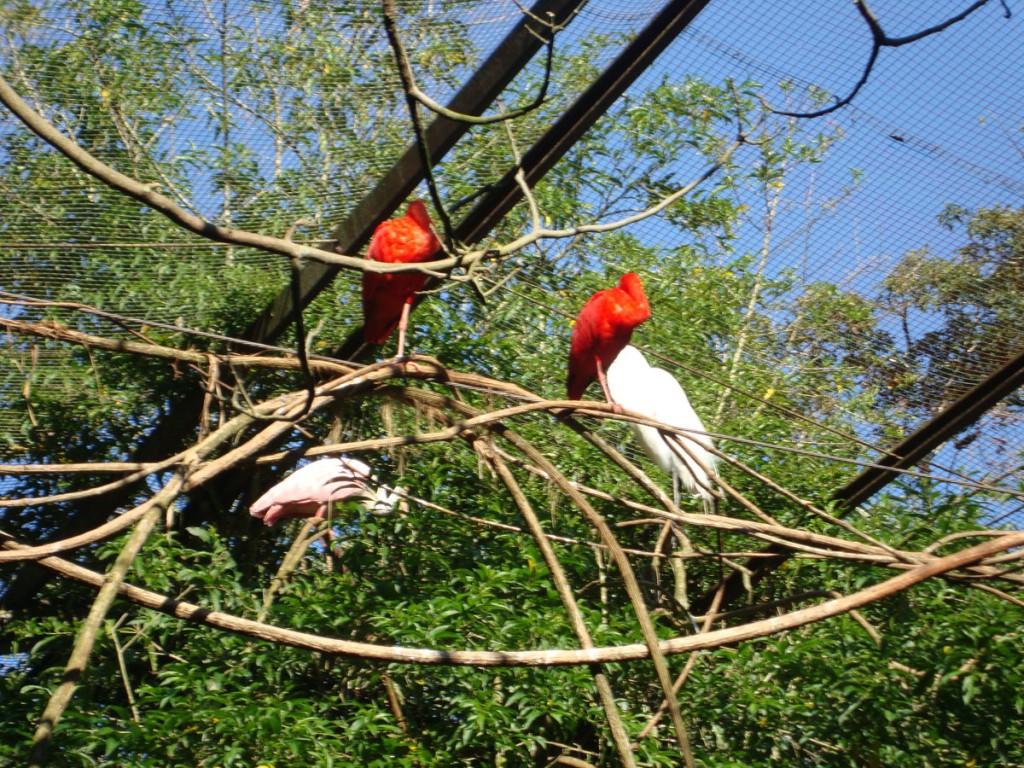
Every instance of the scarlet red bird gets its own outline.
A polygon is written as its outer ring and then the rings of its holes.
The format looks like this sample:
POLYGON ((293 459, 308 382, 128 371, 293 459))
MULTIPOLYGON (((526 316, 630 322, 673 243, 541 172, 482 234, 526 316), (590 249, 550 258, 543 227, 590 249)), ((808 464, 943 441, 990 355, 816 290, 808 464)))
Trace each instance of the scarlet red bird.
MULTIPOLYGON (((398 357, 404 354, 404 338, 410 309, 416 293, 424 288, 427 275, 415 273, 382 273, 364 272, 362 283, 362 305, 364 316, 364 340, 371 344, 383 344, 398 326, 399 330, 398 357)), ((416 263, 430 260, 442 246, 431 230, 431 220, 424 204, 417 199, 410 204, 405 216, 381 223, 376 229, 367 252, 367 259, 388 263, 416 263)))
POLYGON ((580 399, 588 385, 597 378, 609 403, 614 402, 608 391, 604 373, 619 353, 629 342, 634 328, 650 317, 650 308, 640 278, 634 273, 627 273, 620 279, 618 287, 597 291, 580 311, 573 329, 567 385, 568 397, 575 400, 580 399))

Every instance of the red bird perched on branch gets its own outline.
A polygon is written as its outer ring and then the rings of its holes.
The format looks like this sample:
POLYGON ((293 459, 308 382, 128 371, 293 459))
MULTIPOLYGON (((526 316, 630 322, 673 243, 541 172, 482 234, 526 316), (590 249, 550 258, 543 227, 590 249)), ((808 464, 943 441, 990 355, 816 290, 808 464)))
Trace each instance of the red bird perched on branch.
POLYGON ((650 308, 640 278, 634 273, 626 273, 621 277, 618 287, 597 291, 580 311, 573 329, 567 385, 568 397, 574 400, 580 399, 588 385, 597 378, 609 403, 614 403, 608 391, 605 372, 622 349, 629 343, 633 329, 650 317, 650 308))
MULTIPOLYGON (((399 329, 398 356, 402 357, 409 312, 416 293, 424 288, 427 276, 421 273, 384 273, 364 272, 362 283, 362 304, 364 316, 364 339, 366 343, 382 345, 398 326, 399 329)), ((430 217, 424 204, 416 199, 409 206, 405 216, 383 222, 376 228, 367 253, 367 259, 389 263, 416 263, 430 260, 442 246, 434 235, 430 217)))

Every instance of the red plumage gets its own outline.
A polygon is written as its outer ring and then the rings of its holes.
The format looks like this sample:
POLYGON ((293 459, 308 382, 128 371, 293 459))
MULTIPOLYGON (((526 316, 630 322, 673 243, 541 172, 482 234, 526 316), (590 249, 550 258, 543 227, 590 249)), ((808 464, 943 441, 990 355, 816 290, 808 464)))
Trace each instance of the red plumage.
MULTIPOLYGON (((627 273, 622 276, 617 287, 596 292, 580 311, 573 329, 567 385, 569 399, 577 400, 581 398, 588 385, 596 379, 603 379, 603 374, 622 349, 629 343, 633 329, 650 317, 650 308, 640 278, 634 273, 627 273)), ((602 388, 608 393, 602 380, 602 388)))
MULTIPOLYGON (((383 344, 399 324, 405 307, 411 304, 416 293, 424 288, 427 275, 414 273, 380 273, 364 272, 362 284, 362 304, 364 316, 364 338, 367 343, 383 344)), ((442 246, 431 230, 431 220, 424 204, 417 199, 411 203, 405 216, 383 222, 376 228, 367 253, 367 259, 389 263, 416 263, 430 260, 442 246)))

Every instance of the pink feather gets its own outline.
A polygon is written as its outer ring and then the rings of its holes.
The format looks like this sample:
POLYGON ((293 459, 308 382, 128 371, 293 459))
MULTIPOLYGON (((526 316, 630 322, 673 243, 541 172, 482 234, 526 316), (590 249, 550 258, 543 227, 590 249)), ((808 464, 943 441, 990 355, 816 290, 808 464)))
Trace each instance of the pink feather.
POLYGON ((340 501, 356 496, 374 496, 367 482, 370 478, 370 467, 358 460, 334 457, 315 461, 302 467, 271 488, 250 506, 250 515, 262 519, 266 525, 272 525, 279 520, 306 517, 325 517, 329 503, 340 501))

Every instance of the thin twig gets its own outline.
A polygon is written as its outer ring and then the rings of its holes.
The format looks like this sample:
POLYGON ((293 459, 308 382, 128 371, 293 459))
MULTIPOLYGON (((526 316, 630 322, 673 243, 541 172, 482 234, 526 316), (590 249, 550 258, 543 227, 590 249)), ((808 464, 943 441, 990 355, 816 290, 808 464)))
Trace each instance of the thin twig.
MULTIPOLYGON (((938 24, 912 34, 900 37, 891 37, 885 33, 878 18, 868 5, 866 0, 854 0, 854 4, 872 35, 871 52, 859 78, 849 93, 844 98, 838 98, 828 107, 816 111, 804 113, 776 110, 771 110, 779 115, 798 118, 814 118, 823 116, 838 110, 851 102, 866 83, 873 69, 882 47, 895 48, 912 43, 924 38, 941 32, 966 18, 990 2, 990 0, 978 0, 963 11, 938 24)), ((1003 6, 1005 18, 1011 18, 1011 13, 1004 0, 1000 0, 1003 6)))
POLYGON ((409 58, 398 32, 397 13, 394 0, 383 0, 382 9, 385 31, 396 60, 398 72, 405 96, 410 119, 413 125, 415 139, 429 192, 437 214, 441 221, 443 233, 443 241, 448 251, 454 250, 453 232, 451 221, 438 190, 425 129, 419 115, 418 102, 414 94, 417 89, 409 58))
POLYGON ((107 632, 114 646, 118 665, 133 721, 137 723, 141 721, 140 715, 131 684, 124 656, 124 648, 120 643, 117 634, 117 628, 113 621, 107 620, 106 625, 107 632))

